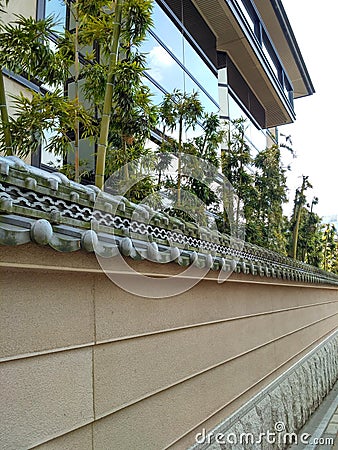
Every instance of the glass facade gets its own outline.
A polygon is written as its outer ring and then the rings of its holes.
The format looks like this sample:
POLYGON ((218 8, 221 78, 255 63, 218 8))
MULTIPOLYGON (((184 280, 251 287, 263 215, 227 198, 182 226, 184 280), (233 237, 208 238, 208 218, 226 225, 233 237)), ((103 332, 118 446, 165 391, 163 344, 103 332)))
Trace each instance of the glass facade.
POLYGON ((229 116, 231 121, 236 119, 243 118, 246 120, 245 125, 245 137, 251 148, 254 154, 265 149, 267 146, 267 132, 264 130, 258 128, 253 122, 249 115, 245 113, 243 109, 239 105, 235 99, 229 94, 229 116))
POLYGON ((256 37, 268 64, 280 86, 282 91, 289 102, 292 107, 293 105, 293 88, 281 64, 279 57, 274 48, 270 37, 265 29, 260 17, 259 17, 252 4, 251 0, 235 0, 235 1, 249 26, 254 36, 256 37))
MULTIPOLYGON (((57 25, 53 28, 59 33, 63 33, 66 25, 66 15, 67 7, 64 0, 38 0, 37 5, 37 14, 38 18, 47 17, 52 16, 57 25)), ((46 143, 53 136, 53 132, 49 131, 44 133, 44 139, 41 145, 40 158, 39 157, 40 164, 55 167, 60 167, 62 164, 62 158, 53 154, 45 149, 46 143)), ((56 36, 52 35, 49 42, 50 47, 54 50, 55 48, 56 36)), ((62 85, 52 87, 44 83, 41 87, 46 90, 51 90, 57 88, 62 88, 62 85)))
POLYGON ((153 16, 154 27, 148 35, 146 42, 141 46, 141 51, 147 54, 148 80, 147 84, 149 85, 154 95, 154 102, 159 104, 162 100, 163 94, 178 89, 186 93, 198 92, 200 100, 206 112, 212 112, 217 113, 219 109, 218 100, 218 92, 217 71, 212 71, 186 37, 186 33, 183 27, 180 30, 173 22, 159 5, 155 3, 154 7, 153 16))
POLYGON ((57 22, 57 26, 55 27, 56 31, 63 32, 64 28, 65 28, 66 16, 66 2, 63 0, 46 0, 45 3, 45 15, 46 17, 51 16, 53 16, 55 21, 57 22))
MULTIPOLYGON (((219 113, 218 72, 214 62, 210 60, 189 33, 177 16, 170 16, 171 12, 161 0, 154 2, 153 15, 153 26, 147 37, 146 41, 141 46, 140 51, 146 54, 146 64, 147 68, 145 82, 150 88, 153 95, 153 101, 156 105, 161 103, 165 93, 169 93, 176 89, 189 93, 198 92, 200 100, 205 111, 211 113, 219 113)), ((230 120, 242 117, 246 118, 246 137, 255 152, 264 149, 267 143, 267 133, 259 128, 246 108, 235 94, 233 97, 229 88, 228 99, 228 110, 230 120)), ((39 0, 40 6, 39 10, 44 12, 45 16, 53 15, 58 21, 57 31, 62 31, 66 23, 66 6, 64 0, 39 0)), ((283 86, 285 95, 289 97, 291 87, 288 83, 287 78, 281 80, 277 67, 271 55, 271 48, 265 45, 264 37, 261 36, 261 45, 266 58, 274 73, 283 86)), ((247 8, 248 0, 237 0, 243 15, 253 34, 257 36, 257 28, 256 19, 252 10, 247 8)), ((184 138, 188 139, 201 133, 201 128, 198 124, 195 130, 189 129, 184 138)), ((52 159, 50 154, 41 151, 41 162, 46 164, 52 159)), ((71 94, 72 88, 71 84, 68 89, 71 94)))

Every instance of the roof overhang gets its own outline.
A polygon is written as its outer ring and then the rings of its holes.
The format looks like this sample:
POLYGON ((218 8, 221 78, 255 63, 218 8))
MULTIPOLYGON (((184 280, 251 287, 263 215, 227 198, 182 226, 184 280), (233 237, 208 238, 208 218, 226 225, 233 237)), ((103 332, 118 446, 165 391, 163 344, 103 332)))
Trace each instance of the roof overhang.
POLYGON ((312 95, 315 91, 306 66, 285 10, 282 4, 281 0, 255 0, 256 6, 274 43, 276 49, 286 69, 294 88, 294 98, 299 98, 305 96, 312 95))
MULTIPOLYGON (((266 128, 293 122, 295 118, 294 110, 281 85, 263 52, 262 48, 236 2, 232 0, 194 0, 195 5, 217 38, 217 50, 227 53, 235 64, 249 86, 265 109, 266 113, 266 128)), ((282 20, 282 9, 278 18, 271 3, 265 0, 255 1, 262 4, 259 13, 263 20, 268 22, 268 30, 285 70, 291 81, 295 83, 297 97, 308 95, 313 92, 312 85, 307 73, 290 26, 287 34, 281 24, 282 20), (293 48, 288 42, 293 42, 293 48), (296 60, 294 53, 298 55, 296 60)), ((285 25, 287 19, 284 11, 284 19, 285 25)))

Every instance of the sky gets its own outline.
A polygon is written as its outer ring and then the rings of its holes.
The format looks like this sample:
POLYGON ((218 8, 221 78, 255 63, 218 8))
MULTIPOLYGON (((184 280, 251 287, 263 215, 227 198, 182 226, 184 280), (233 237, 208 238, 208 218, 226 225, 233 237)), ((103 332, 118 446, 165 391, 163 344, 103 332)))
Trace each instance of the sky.
POLYGON ((280 132, 286 135, 291 135, 294 149, 297 155, 297 159, 287 158, 287 162, 292 164, 292 170, 288 175, 288 181, 290 202, 285 211, 288 215, 291 211, 295 188, 301 185, 302 175, 308 175, 313 188, 308 194, 309 203, 315 195, 320 199, 315 211, 321 216, 332 214, 338 214, 338 194, 337 190, 338 166, 338 122, 337 118, 338 98, 337 76, 338 32, 338 0, 330 0, 282 0, 287 14, 316 92, 311 96, 295 100, 296 123, 280 127, 280 132))

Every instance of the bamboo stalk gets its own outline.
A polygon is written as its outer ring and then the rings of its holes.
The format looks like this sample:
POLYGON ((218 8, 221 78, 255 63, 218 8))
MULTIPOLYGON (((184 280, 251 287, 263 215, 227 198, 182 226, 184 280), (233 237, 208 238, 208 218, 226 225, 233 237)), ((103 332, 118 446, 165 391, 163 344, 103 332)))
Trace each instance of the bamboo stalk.
POLYGON ((0 101, 1 119, 3 126, 3 131, 5 139, 6 151, 6 156, 13 155, 11 134, 9 127, 9 119, 7 105, 6 100, 6 96, 4 84, 4 80, 2 71, 1 69, 0 80, 0 101))
POLYGON ((101 189, 103 189, 104 184, 105 164, 107 146, 110 121, 112 107, 113 85, 114 72, 117 63, 118 55, 119 41, 121 30, 121 24, 123 0, 117 0, 115 10, 115 22, 109 60, 109 64, 103 109, 100 130, 100 134, 98 144, 96 166, 95 185, 101 189))
MULTIPOLYGON (((75 54, 74 63, 74 72, 75 94, 75 102, 77 109, 79 106, 79 9, 78 0, 76 0, 75 7, 75 35, 74 50, 75 54)), ((80 182, 79 171, 79 120, 77 111, 75 111, 76 116, 75 117, 74 132, 75 136, 74 141, 74 162, 75 178, 75 182, 80 182)))
POLYGON ((304 198, 304 192, 306 188, 306 183, 307 179, 308 178, 303 176, 303 180, 301 190, 299 196, 299 203, 297 206, 297 210, 295 214, 296 218, 296 220, 293 232, 292 254, 292 258, 297 260, 297 255, 298 239, 300 223, 301 216, 301 212, 304 205, 303 196, 304 198))
POLYGON ((183 123, 183 119, 181 116, 179 123, 179 131, 178 152, 178 168, 177 189, 177 203, 179 207, 181 204, 181 180, 182 164, 181 159, 182 147, 182 143, 183 123))

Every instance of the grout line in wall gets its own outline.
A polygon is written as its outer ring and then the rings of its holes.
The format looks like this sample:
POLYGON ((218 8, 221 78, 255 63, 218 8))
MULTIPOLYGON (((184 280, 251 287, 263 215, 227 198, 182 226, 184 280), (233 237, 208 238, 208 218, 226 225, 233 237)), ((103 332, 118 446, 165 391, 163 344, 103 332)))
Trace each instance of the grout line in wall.
MULTIPOLYGON (((96 280, 94 276, 93 279, 92 292, 93 314, 93 327, 94 343, 95 343, 92 347, 92 391, 93 417, 95 422, 96 416, 96 410, 95 389, 95 368, 94 353, 95 345, 97 342, 97 338, 96 317, 96 280)), ((94 433, 92 429, 92 447, 94 450, 94 433)))
MULTIPOLYGON (((121 405, 117 407, 107 411, 105 413, 97 415, 97 419, 102 419, 108 416, 116 413, 140 402, 172 388, 192 379, 204 374, 219 367, 237 359, 269 345, 275 343, 284 338, 290 336, 319 323, 333 317, 338 314, 336 313, 323 318, 318 320, 308 325, 299 328, 290 332, 277 337, 243 352, 219 362, 192 374, 159 389, 155 390, 127 403, 121 405)), ((328 331, 330 332, 336 329, 336 327, 328 331)))
MULTIPOLYGON (((296 368, 304 362, 304 360, 310 357, 329 341, 337 334, 337 330, 335 326, 334 328, 310 343, 279 366, 270 372, 229 401, 198 424, 193 427, 163 449, 166 450, 195 430, 224 409, 243 395, 248 392, 274 373, 280 369, 293 359, 305 351, 316 343, 322 340, 324 336, 328 336, 307 354, 287 369, 287 371, 280 375, 274 380, 266 386, 258 393, 252 397, 249 401, 233 414, 231 414, 227 420, 231 419, 235 420, 237 416, 244 414, 246 409, 250 408, 252 403, 257 401, 277 385, 281 383, 296 368)), ((32 449, 36 448, 43 444, 50 442, 87 426, 91 424, 92 430, 92 447, 94 450, 93 425, 93 421, 89 421, 70 429, 62 434, 56 435, 29 448, 32 449)))
POLYGON ((161 450, 167 450, 188 435, 203 425, 207 421, 213 417, 256 386, 288 363, 293 359, 321 340, 326 336, 327 336, 324 341, 319 343, 316 347, 289 368, 282 374, 266 386, 241 407, 227 418, 226 421, 233 423, 238 417, 242 417, 246 411, 250 409, 254 403, 258 402, 260 398, 267 394, 275 387, 279 384, 307 359, 309 358, 337 334, 337 326, 313 341, 283 363, 236 396, 196 425, 161 450))
POLYGON ((62 434, 55 434, 53 435, 48 437, 48 439, 34 444, 34 445, 29 447, 29 450, 35 449, 40 447, 42 445, 52 442, 57 439, 65 436, 76 431, 80 430, 80 429, 93 424, 93 420, 91 418, 91 420, 81 423, 76 426, 62 432, 62 434))
POLYGON ((85 343, 77 345, 70 346, 44 350, 35 352, 33 353, 22 354, 5 357, 0 358, 0 364, 12 361, 37 357, 43 356, 51 354, 64 352, 68 351, 84 349, 85 348, 91 347, 96 343, 94 342, 88 342, 90 343, 85 343))
POLYGON ((31 353, 13 355, 0 358, 0 364, 11 361, 30 358, 56 353, 80 349, 93 346, 104 345, 111 343, 121 342, 135 339, 149 337, 174 332, 187 330, 200 327, 216 325, 233 321, 249 319, 261 316, 266 316, 291 311, 307 309, 313 307, 338 303, 335 301, 328 301, 312 304, 308 304, 306 305, 261 312, 240 316, 236 316, 224 319, 217 320, 182 326, 143 333, 98 341, 96 335, 96 312, 94 308, 94 320, 95 324, 94 331, 94 341, 77 345, 44 350, 31 353))
MULTIPOLYGON (((100 269, 71 267, 61 266, 63 267, 56 266, 20 263, 8 262, 0 262, 0 266, 9 269, 21 269, 25 270, 28 269, 32 270, 49 271, 88 273, 92 273, 102 275, 113 273, 117 275, 133 276, 133 273, 122 271, 111 271, 107 270, 104 272, 100 269)), ((323 284, 295 283, 291 283, 284 281, 264 281, 263 279, 255 280, 251 279, 247 280, 243 279, 228 278, 226 282, 234 283, 251 284, 275 286, 292 287, 312 289, 333 290, 337 291, 338 287, 323 284)), ((201 278, 192 276, 187 276, 183 274, 167 274, 143 271, 141 272, 136 272, 136 275, 143 274, 141 275, 157 278, 163 278, 174 277, 177 279, 190 279, 195 280, 201 278)), ((200 281, 209 281, 218 282, 217 278, 205 276, 200 281)))
POLYGON ((256 313, 216 320, 198 323, 165 329, 152 331, 150 332, 140 333, 133 335, 119 337, 102 340, 96 342, 97 345, 102 345, 117 342, 129 340, 173 332, 181 331, 207 326, 216 325, 220 324, 239 320, 243 320, 253 318, 261 316, 265 316, 272 315, 285 312, 292 311, 307 309, 312 307, 325 305, 330 304, 334 304, 338 301, 328 301, 326 302, 321 302, 313 304, 308 304, 306 305, 280 309, 276 310, 264 311, 256 313))

